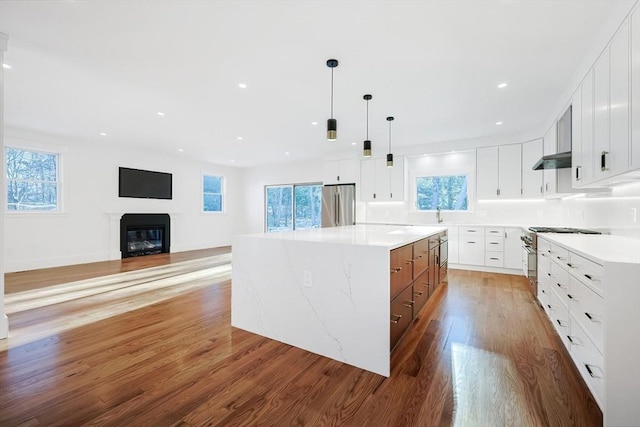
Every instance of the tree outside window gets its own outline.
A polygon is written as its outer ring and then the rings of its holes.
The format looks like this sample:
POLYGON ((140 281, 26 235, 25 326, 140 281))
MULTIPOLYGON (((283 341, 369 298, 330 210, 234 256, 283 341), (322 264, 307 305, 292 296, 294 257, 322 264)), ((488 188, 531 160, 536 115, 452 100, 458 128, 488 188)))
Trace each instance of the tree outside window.
POLYGON ((417 194, 416 195, 416 204, 417 210, 468 210, 467 175, 459 175, 457 176, 432 176, 418 177, 416 183, 417 194))
POLYGON ((59 209, 59 189, 58 168, 59 154, 27 150, 7 147, 5 152, 7 188, 7 211, 55 211, 59 209))
POLYGON ((203 175, 203 208, 204 212, 223 212, 223 191, 224 177, 211 175, 203 175))

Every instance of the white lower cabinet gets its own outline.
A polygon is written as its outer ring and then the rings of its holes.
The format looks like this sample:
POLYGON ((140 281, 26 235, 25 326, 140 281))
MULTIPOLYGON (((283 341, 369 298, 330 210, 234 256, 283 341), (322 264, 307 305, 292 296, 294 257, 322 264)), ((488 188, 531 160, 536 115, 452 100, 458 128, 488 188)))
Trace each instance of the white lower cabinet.
POLYGON ((538 237, 538 299, 568 351, 571 358, 603 412, 604 426, 640 426, 640 316, 637 311, 640 306, 640 287, 637 282, 640 275, 640 244, 636 241, 613 236, 574 236, 538 237), (587 254, 582 247, 605 255, 614 251, 617 255, 611 259, 601 259, 587 254), (581 242, 585 244, 576 249, 563 242, 581 242), (612 248, 603 250, 607 245, 612 248))
POLYGON ((459 234, 458 231, 458 227, 448 227, 448 264, 459 264, 459 242, 458 238, 459 234))
POLYGON ((458 248, 458 259, 460 264, 473 265, 485 265, 485 244, 484 227, 466 226, 459 227, 458 248))

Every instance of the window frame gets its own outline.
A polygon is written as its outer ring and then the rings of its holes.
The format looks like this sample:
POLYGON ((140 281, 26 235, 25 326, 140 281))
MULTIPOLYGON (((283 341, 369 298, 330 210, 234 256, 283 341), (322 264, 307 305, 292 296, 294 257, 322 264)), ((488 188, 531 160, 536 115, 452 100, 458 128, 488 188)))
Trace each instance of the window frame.
POLYGON ((469 189, 470 185, 470 173, 457 173, 443 173, 424 175, 426 174, 415 174, 412 178, 412 186, 413 210, 416 212, 427 212, 432 213, 437 211, 437 209, 419 209, 417 201, 418 199, 417 193, 418 187, 417 181, 421 178, 439 177, 443 177, 464 176, 467 182, 467 190, 466 194, 467 198, 467 210, 461 210, 441 209, 442 212, 455 212, 459 213, 470 212, 472 211, 471 206, 471 198, 469 189))
MULTIPOLYGON (((20 144, 8 143, 4 145, 3 156, 4 173, 2 177, 4 204, 4 214, 13 216, 44 215, 59 215, 64 213, 64 202, 63 161, 63 152, 68 151, 60 147, 49 147, 38 143, 26 144, 20 144), (40 209, 14 210, 9 210, 8 193, 8 185, 9 179, 7 176, 7 153, 9 149, 53 155, 56 157, 56 199, 57 197, 56 209, 52 209, 44 210, 40 209)), ((36 182, 53 182, 51 181, 33 181, 36 182)))
POLYGON ((200 183, 201 185, 200 198, 200 209, 202 214, 209 215, 217 215, 224 214, 228 211, 226 209, 227 201, 226 195, 227 193, 226 183, 227 185, 227 179, 225 175, 220 173, 207 171, 202 171, 200 183), (221 178, 221 193, 205 193, 208 194, 220 194, 221 198, 221 210, 217 211, 211 211, 205 210, 205 203, 204 198, 205 194, 204 187, 204 183, 205 177, 217 177, 221 178))
MULTIPOLYGON (((263 194, 263 229, 265 233, 269 233, 267 227, 268 225, 267 192, 268 187, 291 187, 291 197, 292 201, 291 208, 291 220, 292 228, 288 230, 280 230, 283 231, 292 231, 296 230, 295 223, 296 206, 295 193, 296 187, 315 186, 323 187, 323 182, 302 182, 304 183, 284 184, 272 184, 264 185, 263 194)), ((322 221, 322 199, 321 197, 320 217, 320 221, 322 221)), ((310 228, 302 228, 305 229, 312 229, 310 228)))
POLYGON ((467 180, 467 210, 446 210, 442 212, 450 212, 464 215, 467 214, 474 214, 476 209, 476 155, 475 150, 460 151, 445 153, 438 153, 428 154, 411 158, 409 162, 409 209, 410 213, 424 213, 433 214, 437 210, 421 210, 417 209, 417 178, 421 177, 438 176, 466 176, 467 180), (416 163, 426 156, 432 162, 437 160, 439 165, 435 168, 430 163, 421 165, 416 163))

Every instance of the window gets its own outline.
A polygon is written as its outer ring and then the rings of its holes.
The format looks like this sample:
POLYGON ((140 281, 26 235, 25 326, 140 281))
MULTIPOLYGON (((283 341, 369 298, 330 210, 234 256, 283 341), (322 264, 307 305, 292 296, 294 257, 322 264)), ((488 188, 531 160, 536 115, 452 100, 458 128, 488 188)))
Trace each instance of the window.
POLYGON ((417 210, 468 210, 467 179, 467 175, 458 175, 454 176, 425 176, 416 178, 416 204, 417 210))
POLYGON ((60 192, 59 171, 59 154, 7 147, 5 151, 5 159, 7 184, 7 211, 59 211, 59 196, 60 192))
POLYGON ((224 203, 223 202, 224 178, 223 176, 208 175, 204 174, 203 177, 203 212, 223 212, 224 203))
POLYGON ((266 231, 271 232, 310 228, 319 228, 321 224, 321 211, 322 185, 316 184, 300 184, 298 185, 286 185, 266 186, 265 191, 265 201, 266 231))

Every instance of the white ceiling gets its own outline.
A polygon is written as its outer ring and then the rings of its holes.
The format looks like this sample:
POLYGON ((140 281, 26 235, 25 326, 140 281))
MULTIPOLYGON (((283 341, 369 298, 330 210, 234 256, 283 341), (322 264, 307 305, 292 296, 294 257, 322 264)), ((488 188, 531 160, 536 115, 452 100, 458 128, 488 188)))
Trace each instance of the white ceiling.
MULTIPOLYGON (((553 106, 614 7, 616 0, 388 1, 0 1, 0 31, 10 36, 4 62, 13 67, 5 72, 5 123, 8 128, 48 133, 96 144, 142 146, 225 165, 245 166, 328 155, 341 150, 360 151, 365 135, 365 93, 371 93, 369 131, 375 156, 386 155, 388 139, 387 115, 393 115, 393 146, 400 146, 515 133, 545 126, 553 106), (330 71, 325 62, 331 57, 341 61, 335 72, 335 116, 338 121, 338 142, 326 142, 326 120, 329 116, 330 71), (510 85, 503 90, 496 87, 502 81, 510 85), (237 83, 247 83, 247 89, 240 89, 237 83)), ((631 5, 635 1, 617 1, 631 5)))

